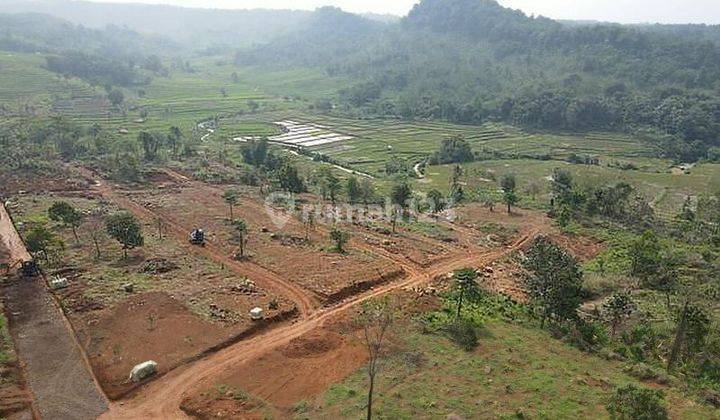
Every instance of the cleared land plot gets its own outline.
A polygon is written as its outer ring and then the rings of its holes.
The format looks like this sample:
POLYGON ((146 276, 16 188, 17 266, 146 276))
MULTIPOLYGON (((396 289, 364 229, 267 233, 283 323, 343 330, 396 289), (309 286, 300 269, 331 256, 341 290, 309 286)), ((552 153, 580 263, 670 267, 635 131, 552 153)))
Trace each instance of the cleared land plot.
MULTIPOLYGON (((283 278, 311 291, 324 302, 341 299, 373 284, 390 281, 404 274, 402 269, 370 252, 360 251, 348 245, 348 254, 339 254, 331 250, 332 244, 327 234, 318 229, 311 232, 309 242, 305 242, 305 230, 300 222, 291 218, 285 226, 277 227, 266 211, 263 203, 259 201, 255 190, 246 190, 234 212, 236 218, 244 220, 248 227, 246 250, 250 263, 255 263, 283 278)), ((236 254, 240 249, 229 219, 229 209, 221 196, 222 190, 194 183, 172 191, 137 192, 129 195, 132 200, 149 207, 171 220, 175 219, 189 227, 202 227, 207 233, 209 241, 227 251, 227 255, 236 254)))
POLYGON ((159 362, 160 373, 164 373, 210 349, 241 338, 274 321, 279 321, 295 314, 295 305, 280 297, 272 296, 240 275, 193 253, 188 244, 180 243, 167 236, 161 239, 156 236, 156 220, 144 220, 145 245, 130 253, 131 257, 124 261, 118 244, 108 238, 100 239, 101 257, 96 261, 94 247, 88 235, 92 230, 103 229, 99 215, 114 211, 115 206, 87 193, 47 196, 26 196, 20 199, 17 216, 27 226, 35 222, 46 221, 45 211, 53 201, 63 199, 92 214, 80 228, 81 244, 76 243, 71 232, 58 226, 54 228, 61 236, 67 248, 46 271, 69 279, 70 287, 56 292, 86 351, 98 379, 109 396, 116 399, 134 386, 126 381, 132 367, 147 360, 159 362), (250 319, 249 310, 258 306, 265 310, 266 320, 258 323, 250 319), (124 286, 132 283, 133 292, 125 291, 124 286))

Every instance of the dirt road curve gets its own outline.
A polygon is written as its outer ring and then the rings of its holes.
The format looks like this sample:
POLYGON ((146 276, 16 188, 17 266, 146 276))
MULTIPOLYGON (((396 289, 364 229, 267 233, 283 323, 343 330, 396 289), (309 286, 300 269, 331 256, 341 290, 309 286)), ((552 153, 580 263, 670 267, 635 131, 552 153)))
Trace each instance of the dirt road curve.
MULTIPOLYGON (((426 283, 437 277, 466 266, 479 267, 489 264, 524 246, 536 236, 537 231, 527 233, 509 247, 477 255, 466 254, 449 258, 429 268, 422 268, 402 256, 393 254, 380 247, 364 243, 358 245, 402 267, 408 275, 402 280, 384 285, 352 297, 332 307, 319 309, 319 303, 305 291, 261 267, 251 263, 235 261, 211 244, 205 248, 191 247, 191 251, 202 253, 216 261, 224 263, 228 267, 250 277, 262 287, 296 301, 302 317, 295 323, 272 329, 264 333, 221 350, 205 358, 178 368, 137 390, 129 400, 110 404, 110 410, 100 418, 111 419, 178 419, 187 417, 180 409, 181 401, 192 392, 211 387, 214 379, 228 371, 252 360, 322 326, 328 321, 366 300, 384 295, 393 291, 426 283)), ((139 205, 100 181, 96 181, 95 190, 106 198, 144 218, 161 218, 167 222, 169 231, 181 241, 185 241, 188 229, 171 215, 139 205)), ((167 170, 168 175, 184 183, 194 182, 180 174, 167 170)), ((97 175, 81 167, 80 172, 89 179, 100 179, 97 175)), ((209 190, 214 187, 203 186, 209 190)))
POLYGON ((8 252, 10 256, 8 263, 12 264, 21 261, 30 261, 32 258, 26 249, 24 244, 14 227, 11 219, 5 207, 4 203, 0 203, 0 242, 0 246, 3 246, 8 252))
POLYGON ((202 389, 212 386, 214 378, 237 366, 252 360, 321 326, 326 321, 369 299, 381 296, 396 290, 425 283, 436 277, 466 266, 478 267, 489 264, 504 257, 513 251, 523 247, 535 237, 536 232, 530 232, 506 249, 475 256, 467 256, 448 261, 425 271, 414 270, 411 276, 402 281, 383 286, 354 297, 332 308, 319 310, 310 316, 294 324, 273 330, 227 348, 204 359, 177 369, 156 381, 140 389, 133 399, 120 405, 116 403, 111 405, 110 410, 100 418, 106 419, 133 419, 144 418, 183 419, 187 417, 179 408, 182 401, 189 391, 202 389))

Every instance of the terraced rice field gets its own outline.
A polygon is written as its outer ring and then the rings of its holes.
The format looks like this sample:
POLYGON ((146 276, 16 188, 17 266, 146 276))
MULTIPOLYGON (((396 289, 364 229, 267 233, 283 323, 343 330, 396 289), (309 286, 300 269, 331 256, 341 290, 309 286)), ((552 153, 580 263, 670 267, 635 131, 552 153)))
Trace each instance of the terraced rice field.
POLYGON ((385 163, 394 157, 405 160, 411 165, 424 161, 439 148, 443 140, 458 136, 465 138, 477 152, 499 152, 509 156, 548 155, 553 159, 563 160, 572 154, 595 156, 605 162, 643 159, 644 164, 657 166, 658 162, 649 161, 651 151, 648 146, 621 134, 607 133, 567 134, 560 135, 539 133, 531 134, 517 128, 497 123, 489 123, 477 126, 437 122, 409 122, 393 120, 358 120, 316 115, 282 112, 258 115, 252 117, 266 122, 281 121, 291 121, 294 127, 301 127, 297 137, 292 133, 280 138, 329 156, 344 166, 373 175, 384 175, 385 163), (341 140, 321 142, 309 139, 310 135, 319 137, 320 133, 341 140))
POLYGON ((53 101, 59 101, 71 99, 77 97, 90 97, 96 94, 95 89, 78 79, 65 79, 43 68, 45 61, 41 55, 0 52, 0 109, 6 114, 13 114, 33 112, 38 113, 47 111, 53 101))

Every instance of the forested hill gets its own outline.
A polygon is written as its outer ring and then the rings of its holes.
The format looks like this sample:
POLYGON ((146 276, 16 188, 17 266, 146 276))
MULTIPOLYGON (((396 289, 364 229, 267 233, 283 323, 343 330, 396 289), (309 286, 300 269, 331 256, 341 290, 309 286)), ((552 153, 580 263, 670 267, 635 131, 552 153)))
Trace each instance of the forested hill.
MULTIPOLYGON (((716 99, 720 81, 720 48, 706 36, 695 38, 684 29, 670 27, 642 28, 612 24, 586 24, 570 25, 508 9, 491 0, 423 0, 398 24, 378 26, 373 34, 362 33, 360 44, 355 30, 338 31, 334 36, 319 40, 302 31, 239 54, 242 64, 307 65, 313 58, 331 74, 349 75, 357 82, 340 93, 344 108, 360 115, 442 119, 466 123, 476 123, 488 120, 502 120, 536 129, 587 130, 603 129, 639 132, 660 146, 666 155, 682 160, 694 160, 716 154, 720 132, 720 102, 716 99), (295 62, 288 63, 293 46, 302 46, 302 53, 295 62)), ((327 20, 323 24, 337 28, 344 26, 327 20)))
POLYGON ((294 30, 311 16, 311 12, 305 11, 277 10, 230 10, 190 8, 150 4, 99 3, 95 2, 70 0, 0 0, 0 13, 45 13, 89 28, 102 29, 108 26, 118 26, 142 33, 158 35, 179 42, 187 49, 199 50, 210 49, 216 52, 224 48, 235 48, 268 41, 280 35, 294 30))
POLYGON ((317 10, 292 33, 278 37, 269 43, 253 49, 239 51, 236 57, 236 61, 240 66, 244 63, 269 63, 290 65, 316 66, 320 63, 330 63, 365 50, 368 44, 378 41, 377 37, 386 26, 381 22, 346 12, 334 7, 324 7, 317 10))

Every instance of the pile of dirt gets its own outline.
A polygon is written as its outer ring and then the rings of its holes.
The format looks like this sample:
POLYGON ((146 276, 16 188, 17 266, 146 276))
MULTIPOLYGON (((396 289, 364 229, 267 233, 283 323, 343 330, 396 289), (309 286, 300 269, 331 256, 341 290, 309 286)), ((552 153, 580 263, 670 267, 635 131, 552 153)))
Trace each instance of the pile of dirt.
POLYGON ((141 268, 141 272, 154 275, 162 274, 179 269, 178 268, 177 264, 162 258, 154 258, 146 261, 141 268))
POLYGON ((285 347, 281 349, 281 353, 285 356, 292 359, 307 358, 317 357, 337 348, 342 345, 342 340, 340 336, 328 334, 320 334, 315 332, 307 336, 294 339, 285 347))
MULTIPOLYGON (((213 383, 222 384, 229 389, 244 390, 243 394, 251 399, 266 401, 269 409, 274 409, 277 418, 294 418, 293 407, 298 401, 308 400, 327 390, 329 386, 343 380, 363 365, 367 359, 365 350, 361 342, 348 335, 344 335, 334 331, 335 326, 329 325, 324 328, 316 330, 303 338, 297 339, 248 363, 244 363, 230 370, 222 377, 216 379, 213 383)), ((182 404, 182 410, 199 418, 252 418, 259 409, 251 413, 246 413, 243 406, 229 403, 227 396, 219 396, 215 387, 189 394, 182 404)))
POLYGON ((259 403, 254 400, 248 399, 241 394, 234 390, 229 390, 223 393, 219 389, 215 389, 195 398, 185 398, 181 404, 181 410, 186 413, 189 417, 202 420, 238 419, 240 418, 245 419, 259 420, 267 417, 261 413, 250 412, 259 407, 259 403))

